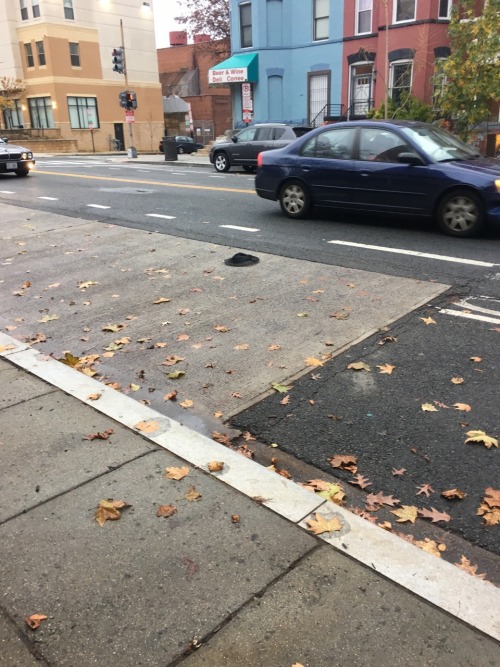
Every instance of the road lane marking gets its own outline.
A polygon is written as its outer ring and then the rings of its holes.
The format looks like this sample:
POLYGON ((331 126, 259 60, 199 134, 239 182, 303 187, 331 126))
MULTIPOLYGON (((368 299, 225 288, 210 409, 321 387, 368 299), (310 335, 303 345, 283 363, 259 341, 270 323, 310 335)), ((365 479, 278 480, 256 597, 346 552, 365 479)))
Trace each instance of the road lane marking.
POLYGON ((476 260, 447 256, 395 248, 358 243, 335 240, 326 242, 330 244, 341 245, 384 252, 407 255, 432 259, 456 263, 486 267, 490 267, 500 266, 500 264, 498 264, 476 260))
POLYGON ((56 201, 59 199, 57 198, 56 198, 48 196, 39 196, 38 199, 46 200, 51 201, 56 201))
POLYGON ((173 216, 158 214, 146 214, 145 213, 146 217, 158 218, 167 219, 171 220, 176 218, 177 217, 173 216))
POLYGON ((479 312, 483 314, 496 316, 500 317, 500 309, 490 309, 475 305, 471 301, 479 300, 483 300, 492 301, 500 306, 500 301, 495 299, 491 297, 481 296, 483 297, 468 297, 461 301, 456 303, 455 305, 463 308, 469 310, 474 310, 479 312))
POLYGON ((474 320, 484 322, 495 324, 500 324, 500 318, 496 318, 477 314, 473 313, 469 313, 462 311, 458 311, 450 309, 443 309, 439 310, 439 314, 446 314, 450 315, 474 320))
MULTIPOLYGON (((170 188, 187 189, 191 189, 207 191, 215 191, 256 195, 255 190, 234 188, 184 184, 152 181, 147 180, 120 178, 105 176, 74 174, 66 174, 58 172, 44 171, 42 175, 55 175, 59 177, 86 179, 108 181, 114 181, 122 183, 129 183, 160 186, 170 188)), ((41 176, 43 172, 39 172, 41 176)))
POLYGON ((95 204, 88 204, 87 207, 90 207, 100 209, 109 209, 112 207, 108 206, 95 204))
POLYGON ((15 192, 11 191, 1 190, 3 191, 0 191, 1 194, 15 194, 15 192))
POLYGON ((224 228, 226 228, 236 230, 252 232, 256 232, 260 231, 260 229, 254 228, 249 228, 240 226, 232 225, 219 225, 219 227, 224 228))

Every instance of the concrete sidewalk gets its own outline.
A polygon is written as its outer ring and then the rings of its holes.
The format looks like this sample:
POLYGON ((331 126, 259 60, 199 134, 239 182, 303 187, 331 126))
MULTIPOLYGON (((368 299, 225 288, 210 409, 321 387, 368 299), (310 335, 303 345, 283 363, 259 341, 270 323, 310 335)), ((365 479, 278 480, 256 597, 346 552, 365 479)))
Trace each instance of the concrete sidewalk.
POLYGON ((149 153, 139 154, 137 158, 130 158, 127 154, 121 153, 65 153, 61 154, 41 153, 37 153, 35 158, 71 158, 75 157, 84 158, 105 158, 111 162, 118 163, 143 164, 157 164, 172 165, 213 167, 209 160, 208 152, 204 152, 189 154, 181 154, 177 156, 177 160, 170 160, 166 161, 163 153, 149 153))
POLYGON ((330 667, 334 664, 373 667, 389 664, 397 666, 491 666, 499 664, 500 590, 426 553, 227 448, 6 335, 0 333, 0 577, 2 584, 0 619, 0 665, 7 667, 40 665, 86 667, 168 666, 253 667, 330 667), (110 498, 130 504, 119 519, 99 526, 93 518, 99 502, 110 498), (314 536, 303 521, 315 512, 338 521, 338 530, 314 536), (188 475, 179 481, 165 478, 166 467, 188 467, 188 475), (48 616, 37 630, 29 629, 23 618, 36 613, 48 616), (168 518, 156 517, 159 505, 174 505, 177 511, 168 518), (222 471, 209 473, 208 462, 224 461, 222 471), (89 437, 108 432, 108 439, 89 437))

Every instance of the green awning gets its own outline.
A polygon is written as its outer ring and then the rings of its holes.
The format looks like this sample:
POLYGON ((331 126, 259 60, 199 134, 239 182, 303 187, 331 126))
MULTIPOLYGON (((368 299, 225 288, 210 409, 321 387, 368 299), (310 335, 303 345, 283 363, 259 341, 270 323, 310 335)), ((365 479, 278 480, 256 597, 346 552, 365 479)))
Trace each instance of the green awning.
POLYGON ((209 84, 228 83, 233 83, 258 82, 258 53, 246 53, 244 54, 236 54, 209 69, 209 84))

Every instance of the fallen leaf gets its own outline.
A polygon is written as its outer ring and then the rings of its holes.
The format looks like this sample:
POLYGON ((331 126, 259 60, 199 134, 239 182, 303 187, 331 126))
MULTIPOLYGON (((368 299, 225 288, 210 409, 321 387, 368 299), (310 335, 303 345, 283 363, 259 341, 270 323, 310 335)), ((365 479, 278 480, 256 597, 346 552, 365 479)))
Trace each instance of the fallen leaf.
POLYGON ((287 394, 280 402, 281 405, 285 405, 289 404, 290 398, 289 394, 288 396, 287 394))
POLYGON ((251 459, 253 458, 255 453, 254 451, 249 449, 247 445, 244 443, 233 449, 245 457, 251 459))
POLYGON ((489 506, 483 502, 476 511, 476 515, 482 516, 486 526, 500 525, 500 508, 493 508, 489 506))
POLYGON ((85 282, 81 282, 78 286, 80 290, 85 290, 89 287, 95 285, 99 284, 98 283, 93 281, 89 281, 85 282))
POLYGON ((348 480, 350 484, 357 485, 361 488, 363 489, 371 485, 371 482, 365 477, 360 474, 357 474, 353 480, 348 480))
POLYGON ((392 475, 395 476, 401 476, 408 470, 404 468, 398 469, 393 468, 392 471, 392 475))
POLYGON ((432 404, 428 403, 425 403, 421 405, 421 407, 422 411, 431 412, 436 412, 438 411, 436 407, 432 404))
POLYGON ((276 391, 281 393, 285 393, 291 390, 292 388, 291 386, 281 385, 283 384, 273 382, 271 386, 276 391))
POLYGON ((367 495, 365 502, 369 505, 381 505, 379 506, 386 505, 393 506, 400 503, 400 500, 393 497, 392 495, 388 496, 384 495, 381 491, 377 494, 371 493, 367 495))
POLYGON ((281 348, 281 346, 276 344, 270 344, 267 348, 268 351, 273 351, 280 350, 281 348))
POLYGON ((423 484, 416 488, 418 488, 417 495, 425 494, 427 498, 430 494, 435 492, 429 484, 423 484))
POLYGON ((185 371, 180 370, 169 373, 167 376, 169 379, 173 379, 174 380, 178 379, 186 374, 185 371))
POLYGON ((178 390, 173 390, 175 391, 170 392, 163 397, 163 400, 167 401, 169 400, 173 401, 176 400, 178 392, 176 391, 178 390))
POLYGON ((454 377, 452 378, 451 379, 451 383, 458 385, 464 383, 464 378, 460 377, 454 377))
POLYGON ((158 517, 162 517, 166 518, 171 516, 177 512, 177 508, 173 505, 160 505, 157 510, 156 512, 156 516, 158 517))
POLYGON ((194 406, 194 402, 192 400, 188 399, 185 400, 179 403, 180 406, 185 409, 191 408, 194 406))
POLYGON ((41 623, 41 621, 45 620, 49 617, 48 616, 41 614, 33 614, 29 616, 28 616, 24 619, 26 623, 30 628, 30 629, 35 630, 39 628, 41 623))
POLYGON ((155 305, 159 304, 164 303, 170 302, 171 300, 170 298, 162 297, 161 297, 152 303, 155 305))
POLYGON ((46 323, 50 321, 58 320, 59 318, 59 316, 54 314, 55 315, 46 315, 37 321, 41 323, 46 323))
POLYGON ((432 506, 431 510, 426 509, 426 508, 418 510, 418 514, 423 518, 431 519, 432 523, 435 523, 440 521, 447 522, 451 521, 451 516, 444 512, 440 512, 433 507, 432 506))
POLYGON ((141 387, 139 385, 132 383, 129 386, 130 390, 135 392, 136 391, 140 390, 141 387))
POLYGON ((243 344, 239 344, 235 346, 234 347, 233 349, 237 351, 240 351, 249 350, 250 346, 249 344, 245 343, 243 344))
POLYGON ((124 328, 125 328, 125 325, 121 324, 115 324, 111 325, 106 325, 102 327, 102 331, 109 332, 118 332, 124 328))
POLYGON ((471 359, 470 360, 477 363, 482 361, 482 358, 477 356, 473 356, 469 358, 471 359))
POLYGON ((249 431, 247 431, 243 433, 243 437, 246 442, 253 441, 257 440, 256 439, 249 431))
POLYGON ((196 490, 195 486, 190 486, 185 496, 185 499, 191 502, 195 502, 201 499, 202 498, 202 494, 196 490))
POLYGON ((376 367, 380 369, 380 374, 387 374, 391 375, 393 371, 396 367, 395 365, 391 365, 386 363, 387 364, 379 365, 376 367))
POLYGON ((424 318, 422 317, 418 319, 421 319, 426 325, 435 324, 436 324, 435 320, 431 317, 424 318))
POLYGON ((165 476, 166 478, 174 480, 179 481, 189 474, 189 468, 185 466, 180 468, 176 467, 166 467, 167 474, 165 476))
POLYGON ((95 520, 102 528, 107 520, 119 520, 121 516, 120 510, 130 507, 131 505, 123 501, 115 501, 111 499, 100 501, 95 513, 95 520))
POLYGON ((476 443, 483 443, 488 449, 493 446, 498 447, 498 441, 496 438, 489 436, 483 431, 476 430, 472 430, 465 433, 469 437, 465 440, 465 444, 471 442, 476 443))
POLYGON ((217 325, 213 328, 217 331, 222 333, 226 333, 230 331, 231 330, 227 327, 223 325, 217 325))
POLYGON ((454 563, 455 566, 474 576, 480 579, 485 580, 487 575, 485 573, 477 574, 478 565, 472 565, 469 559, 462 555, 459 563, 454 563))
POLYGON ((316 358, 312 357, 308 357, 305 361, 306 366, 312 367, 323 366, 324 364, 322 361, 316 358))
POLYGON ((155 344, 155 348, 164 348, 168 345, 167 344, 166 342, 158 342, 156 343, 155 344))
POLYGON ((327 459, 330 464, 333 468, 341 468, 350 472, 354 474, 357 470, 357 456, 353 455, 335 455, 327 459))
POLYGON ((492 487, 488 487, 485 491, 484 502, 488 504, 492 509, 493 507, 500 508, 500 490, 493 489, 492 487))
POLYGON ((153 420, 154 421, 142 421, 133 426, 138 430, 145 433, 151 433, 159 430, 158 422, 153 420))
POLYGON ((338 320, 345 320, 349 318, 351 313, 347 312, 339 311, 329 315, 330 318, 334 318, 338 320))
POLYGON ((456 488, 454 488, 442 492, 441 495, 442 496, 449 500, 460 499, 461 499, 465 498, 467 494, 461 491, 456 488))
POLYGON ((80 362, 80 358, 75 356, 68 352, 66 352, 63 358, 59 359, 60 362, 71 367, 76 367, 80 362))
POLYGON ((397 338, 393 336, 384 336, 378 343, 380 346, 384 345, 387 343, 392 342, 396 342, 397 340, 397 338))
POLYGON ((231 517, 231 519, 232 523, 237 524, 241 523, 240 522, 240 517, 238 515, 234 514, 231 517))
POLYGON ((371 369, 369 365, 363 362, 359 361, 358 362, 354 362, 349 364, 346 368, 358 371, 365 370, 363 371, 371 372, 371 369))
POLYGON ((102 393, 94 393, 87 396, 87 400, 97 401, 102 395, 102 393))
POLYGON ((109 438, 114 432, 111 428, 107 430, 102 432, 97 432, 84 437, 85 438, 82 439, 91 441, 97 439, 105 440, 109 438))
POLYGON ((224 467, 224 462, 220 461, 213 461, 208 463, 208 468, 209 472, 217 472, 221 471, 224 467))
POLYGON ((231 444, 231 438, 226 434, 225 434, 218 432, 213 432, 212 435, 212 439, 221 444, 228 446, 231 444))
POLYGON ((185 360, 185 358, 177 356, 178 355, 173 355, 166 357, 166 358, 162 363, 161 365, 167 366, 171 366, 185 360))
POLYGON ((469 412, 471 409, 470 405, 463 403, 456 403, 452 405, 458 410, 462 411, 469 412))
POLYGON ((441 552, 446 549, 445 545, 436 543, 435 541, 429 539, 428 537, 423 540, 416 540, 412 543, 421 549, 441 559, 441 552))
POLYGON ((395 510, 391 510, 391 513, 398 517, 396 522, 408 522, 415 523, 416 517, 417 519, 418 510, 416 506, 403 505, 402 507, 395 510))
POLYGON ((336 532, 341 530, 343 526, 339 519, 335 516, 330 519, 328 519, 320 514, 315 512, 315 519, 307 519, 306 523, 308 524, 310 531, 317 535, 329 532, 336 532))
POLYGON ((300 312, 302 313, 297 313, 297 317, 305 318, 309 317, 308 313, 306 313, 300 312))

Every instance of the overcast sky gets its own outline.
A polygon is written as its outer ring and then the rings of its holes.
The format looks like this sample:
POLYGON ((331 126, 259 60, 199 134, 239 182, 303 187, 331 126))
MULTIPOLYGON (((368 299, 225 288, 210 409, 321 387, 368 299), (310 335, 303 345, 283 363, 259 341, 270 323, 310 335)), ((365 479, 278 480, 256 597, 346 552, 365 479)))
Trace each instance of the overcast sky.
POLYGON ((182 14, 182 3, 177 0, 153 0, 153 6, 155 22, 156 44, 157 48, 162 48, 170 46, 169 39, 169 31, 175 30, 180 28, 174 23, 173 17, 182 14))

